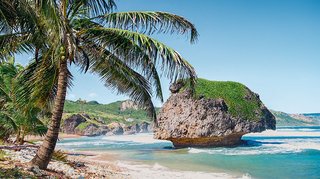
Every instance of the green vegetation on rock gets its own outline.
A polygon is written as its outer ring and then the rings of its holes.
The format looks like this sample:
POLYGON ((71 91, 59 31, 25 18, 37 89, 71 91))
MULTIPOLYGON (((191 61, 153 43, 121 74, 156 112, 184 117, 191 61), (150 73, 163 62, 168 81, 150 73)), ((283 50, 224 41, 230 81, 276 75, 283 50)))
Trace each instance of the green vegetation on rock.
POLYGON ((215 99, 219 99, 219 98, 223 99, 226 103, 229 111, 232 116, 236 117, 240 117, 248 120, 259 121, 259 114, 257 115, 259 111, 261 103, 257 96, 252 92, 244 85, 240 83, 236 82, 226 81, 211 81, 203 79, 198 79, 195 87, 196 97, 203 96, 206 98, 215 99))
POLYGON ((81 123, 75 128, 81 131, 85 129, 87 126, 91 124, 92 123, 86 122, 82 122, 84 123, 81 123))

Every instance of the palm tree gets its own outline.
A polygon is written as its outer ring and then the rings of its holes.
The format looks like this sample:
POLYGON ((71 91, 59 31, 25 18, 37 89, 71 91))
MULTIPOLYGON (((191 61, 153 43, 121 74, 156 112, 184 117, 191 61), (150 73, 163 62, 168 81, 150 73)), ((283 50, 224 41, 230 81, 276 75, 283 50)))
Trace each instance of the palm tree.
POLYGON ((51 123, 45 138, 32 163, 39 166, 42 170, 46 168, 52 156, 58 137, 67 89, 72 80, 72 76, 68 69, 68 64, 79 66, 84 72, 88 71, 99 75, 106 85, 121 94, 127 94, 138 104, 144 107, 156 123, 156 113, 152 100, 152 93, 163 102, 163 98, 159 74, 157 68, 161 69, 162 73, 173 82, 179 79, 189 79, 190 85, 194 86, 196 75, 193 68, 178 52, 153 38, 148 35, 157 33, 182 34, 190 35, 190 41, 195 43, 198 34, 193 24, 182 17, 164 12, 114 12, 116 7, 113 0, 1 0, 0 5, 0 29, 2 34, 0 38, 1 56, 5 56, 6 53, 13 54, 21 52, 26 52, 34 55, 33 71, 29 73, 27 90, 35 96, 41 96, 41 89, 51 86, 53 90, 47 90, 49 98, 41 98, 37 103, 43 105, 49 104, 50 99, 54 99, 51 123))
POLYGON ((30 99, 29 96, 25 96, 27 99, 22 103, 17 100, 20 98, 19 87, 22 81, 20 74, 24 68, 20 65, 16 65, 12 57, 8 62, 4 62, 0 64, 0 120, 0 129, 1 127, 0 135, 0 139, 5 140, 12 135, 16 135, 15 143, 21 144, 25 143, 24 138, 27 134, 44 135, 47 129, 43 124, 40 119, 44 115, 41 115, 41 110, 33 104, 26 102, 30 99))

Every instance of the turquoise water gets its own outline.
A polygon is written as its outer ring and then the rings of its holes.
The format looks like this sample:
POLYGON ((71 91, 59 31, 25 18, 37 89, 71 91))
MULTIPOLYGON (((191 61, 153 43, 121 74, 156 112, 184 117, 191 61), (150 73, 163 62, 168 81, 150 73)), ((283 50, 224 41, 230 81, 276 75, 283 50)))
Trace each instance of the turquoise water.
POLYGON ((152 140, 152 134, 145 134, 129 136, 116 136, 108 137, 104 136, 94 137, 85 137, 74 139, 66 139, 58 143, 58 147, 78 151, 110 151, 118 153, 123 159, 137 161, 149 164, 157 164, 174 169, 190 171, 221 172, 232 174, 240 177, 245 174, 249 175, 253 178, 288 178, 320 179, 320 126, 315 127, 284 127, 278 128, 275 132, 269 131, 259 134, 246 135, 243 138, 247 143, 241 146, 232 148, 197 148, 173 149, 171 142, 164 141, 152 140))

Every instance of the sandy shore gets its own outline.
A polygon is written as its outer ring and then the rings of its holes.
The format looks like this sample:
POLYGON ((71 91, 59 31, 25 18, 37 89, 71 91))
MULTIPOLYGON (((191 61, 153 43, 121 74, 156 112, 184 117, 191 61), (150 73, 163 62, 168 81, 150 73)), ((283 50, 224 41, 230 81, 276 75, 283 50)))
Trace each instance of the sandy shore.
MULTIPOLYGON (((129 178, 136 179, 148 179, 152 178, 165 179, 179 178, 183 179, 204 178, 219 178, 223 179, 234 178, 251 178, 248 176, 241 176, 228 173, 187 171, 176 170, 162 166, 157 163, 147 164, 137 161, 127 160, 119 153, 111 151, 73 151, 58 147, 57 150, 61 150, 67 154, 67 162, 63 162, 54 160, 49 163, 48 170, 41 172, 46 176, 54 176, 60 178, 114 178, 125 179, 129 178)), ((12 166, 20 166, 22 171, 28 171, 30 175, 35 174, 30 171, 30 162, 36 152, 36 148, 27 148, 20 151, 6 151, 10 157, 12 166)), ((128 140, 143 143, 152 143, 156 141, 149 136, 142 135, 138 137, 132 136, 108 136, 108 140, 123 141, 127 141, 128 140)), ((82 137, 77 135, 69 135, 60 133, 59 135, 59 139, 76 138, 82 137)), ((25 140, 32 141, 40 141, 44 138, 32 136, 28 136, 25 140)))
MULTIPOLYGON (((94 152, 86 151, 84 152, 80 152, 74 153, 79 156, 74 156, 74 154, 69 155, 69 159, 84 162, 84 163, 97 166, 98 168, 102 166, 109 168, 113 172, 117 174, 112 177, 119 178, 146 179, 154 178, 163 179, 170 179, 177 178, 181 179, 208 178, 222 179, 247 178, 251 177, 245 175, 241 177, 230 175, 232 174, 222 173, 196 172, 194 171, 183 171, 173 170, 158 164, 151 165, 143 164, 138 162, 119 160, 118 154, 107 152, 94 152)), ((96 171, 100 172, 99 170, 96 171)))
MULTIPOLYGON (((44 139, 44 136, 39 136, 29 135, 25 137, 25 141, 32 141, 30 142, 40 141, 44 139)), ((80 135, 72 134, 59 133, 59 139, 62 140, 60 139, 73 138, 77 138, 81 137, 80 135)))
POLYGON ((89 151, 83 152, 68 152, 67 162, 52 160, 48 166, 48 170, 41 170, 30 165, 30 162, 36 152, 36 148, 26 148, 19 151, 9 150, 4 150, 7 154, 8 160, 4 162, 0 161, 0 173, 3 169, 4 172, 19 169, 21 177, 26 176, 34 176, 40 178, 48 178, 52 177, 59 178, 101 178, 124 179, 151 179, 149 178, 165 179, 182 178, 180 179, 209 178, 227 179, 230 178, 251 178, 247 176, 238 177, 223 173, 210 173, 190 171, 181 171, 169 169, 158 164, 150 165, 143 164, 136 162, 120 160, 116 154, 108 152, 93 152, 89 151))

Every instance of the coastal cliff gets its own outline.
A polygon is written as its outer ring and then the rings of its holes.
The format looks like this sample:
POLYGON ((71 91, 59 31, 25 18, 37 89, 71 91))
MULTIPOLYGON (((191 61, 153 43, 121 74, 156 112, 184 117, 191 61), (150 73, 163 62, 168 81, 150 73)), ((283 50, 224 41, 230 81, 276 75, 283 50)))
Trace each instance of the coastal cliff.
POLYGON ((221 82, 199 79, 195 88, 195 95, 189 89, 180 83, 176 83, 170 87, 172 94, 160 110, 158 117, 158 126, 155 130, 154 137, 157 139, 168 140, 172 141, 175 147, 188 147, 193 146, 197 147, 220 146, 233 146, 241 143, 241 137, 245 134, 253 132, 261 132, 267 129, 275 129, 275 118, 272 114, 263 104, 259 98, 260 97, 242 84, 234 82, 221 82))

